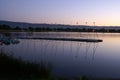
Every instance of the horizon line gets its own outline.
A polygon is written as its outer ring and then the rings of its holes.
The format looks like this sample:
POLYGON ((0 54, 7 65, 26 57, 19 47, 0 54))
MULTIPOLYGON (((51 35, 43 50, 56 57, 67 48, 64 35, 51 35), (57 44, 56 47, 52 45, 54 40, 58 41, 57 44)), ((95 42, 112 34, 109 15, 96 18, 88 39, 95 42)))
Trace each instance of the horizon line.
POLYGON ((86 24, 82 25, 84 24, 79 25, 81 24, 70 24, 58 23, 53 23, 41 22, 26 22, 18 21, 6 20, 0 20, 1 21, 11 22, 20 23, 33 24, 44 24, 57 25, 64 25, 68 26, 66 25, 71 26, 88 26, 101 27, 120 27, 120 24, 119 26, 117 25, 118 26, 114 25, 115 26, 111 25, 95 25, 97 24, 93 25, 91 25, 87 24, 89 25, 86 24))

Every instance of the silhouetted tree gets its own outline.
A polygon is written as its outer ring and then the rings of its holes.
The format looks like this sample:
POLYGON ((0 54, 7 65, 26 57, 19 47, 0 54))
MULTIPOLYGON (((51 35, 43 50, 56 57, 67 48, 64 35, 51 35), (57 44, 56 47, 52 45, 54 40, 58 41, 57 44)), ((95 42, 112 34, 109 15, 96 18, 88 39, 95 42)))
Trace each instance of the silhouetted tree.
POLYGON ((13 29, 17 30, 21 30, 22 29, 18 26, 17 26, 13 29))
POLYGON ((6 30, 10 30, 12 28, 8 25, 7 25, 3 24, 5 25, 0 25, 0 29, 6 30))

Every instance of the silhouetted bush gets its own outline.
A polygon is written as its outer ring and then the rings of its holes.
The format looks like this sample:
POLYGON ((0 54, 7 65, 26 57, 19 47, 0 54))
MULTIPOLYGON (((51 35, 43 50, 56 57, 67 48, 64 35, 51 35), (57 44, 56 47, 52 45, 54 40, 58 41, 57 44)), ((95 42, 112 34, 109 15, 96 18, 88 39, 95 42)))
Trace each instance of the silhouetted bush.
POLYGON ((15 58, 11 55, 7 55, 2 52, 0 52, 0 79, 7 79, 5 78, 10 79, 30 79, 28 80, 35 79, 47 79, 51 77, 51 68, 50 66, 46 66, 44 63, 38 64, 34 63, 26 62, 21 59, 17 59, 15 58))

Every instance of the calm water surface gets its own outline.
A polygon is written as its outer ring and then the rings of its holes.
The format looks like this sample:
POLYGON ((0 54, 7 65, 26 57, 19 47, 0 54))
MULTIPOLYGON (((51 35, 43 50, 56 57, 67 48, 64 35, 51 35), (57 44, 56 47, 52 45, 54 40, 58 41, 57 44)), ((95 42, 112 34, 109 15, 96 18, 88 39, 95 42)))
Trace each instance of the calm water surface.
POLYGON ((8 54, 12 54, 17 58, 21 57, 23 59, 31 62, 35 62, 38 63, 43 62, 47 64, 51 64, 53 68, 52 69, 52 74, 55 76, 60 76, 75 77, 84 75, 92 77, 96 77, 115 78, 120 78, 120 34, 118 33, 96 33, 98 34, 90 33, 72 33, 64 32, 54 33, 56 32, 46 33, 35 32, 33 33, 25 33, 21 32, 23 33, 11 33, 11 34, 13 37, 17 35, 17 36, 42 37, 58 37, 81 38, 98 38, 103 40, 103 42, 97 43, 76 42, 72 41, 55 41, 43 40, 23 39, 25 40, 19 39, 20 43, 15 45, 11 44, 12 45, 0 45, 0 48, 8 54))

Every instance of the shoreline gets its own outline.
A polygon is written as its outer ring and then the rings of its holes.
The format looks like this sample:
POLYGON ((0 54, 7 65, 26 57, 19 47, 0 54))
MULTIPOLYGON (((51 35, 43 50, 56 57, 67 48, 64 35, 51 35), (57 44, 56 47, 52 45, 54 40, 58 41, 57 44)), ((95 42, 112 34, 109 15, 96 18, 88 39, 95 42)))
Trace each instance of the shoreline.
POLYGON ((46 31, 48 30, 42 31, 38 30, 34 31, 24 30, 25 31, 17 30, 0 30, 0 32, 74 32, 72 33, 76 32, 89 33, 120 33, 120 32, 116 31, 112 32, 104 31, 93 31, 95 32, 91 31, 46 31))

